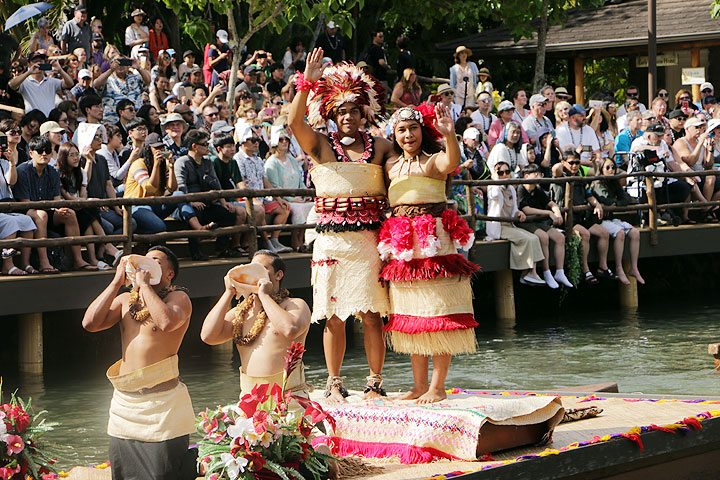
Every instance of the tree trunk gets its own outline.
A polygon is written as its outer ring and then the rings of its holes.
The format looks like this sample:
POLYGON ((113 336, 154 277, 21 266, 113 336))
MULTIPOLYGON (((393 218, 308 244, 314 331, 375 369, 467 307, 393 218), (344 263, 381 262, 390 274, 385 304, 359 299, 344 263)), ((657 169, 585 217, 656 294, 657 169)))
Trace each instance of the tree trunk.
POLYGON ((533 92, 539 92, 541 88, 545 85, 545 71, 544 73, 548 24, 548 6, 549 0, 543 0, 537 39, 536 62, 534 79, 533 86, 534 84, 533 92))
POLYGON ((235 89, 237 82, 237 73, 239 68, 241 57, 241 52, 245 42, 241 42, 238 35, 237 25, 236 25, 233 6, 227 9, 228 24, 229 32, 235 43, 233 50, 232 65, 226 97, 226 101, 229 107, 231 112, 234 112, 235 89))
POLYGON ((318 38, 323 29, 325 25, 325 14, 321 14, 316 25, 310 44, 308 45, 307 52, 311 52, 314 48, 318 38))

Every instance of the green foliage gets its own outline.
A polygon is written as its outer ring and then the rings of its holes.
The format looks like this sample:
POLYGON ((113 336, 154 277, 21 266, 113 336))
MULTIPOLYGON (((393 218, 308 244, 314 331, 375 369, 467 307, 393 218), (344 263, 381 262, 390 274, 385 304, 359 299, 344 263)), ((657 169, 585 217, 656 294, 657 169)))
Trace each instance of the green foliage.
MULTIPOLYGON (((573 285, 578 286, 582 278, 582 266, 581 262, 582 256, 582 245, 580 237, 576 235, 572 235, 566 242, 565 247, 565 256, 564 269, 567 277, 573 285)), ((561 288, 559 298, 559 305, 562 305, 569 290, 567 286, 561 285, 561 288)))
MULTIPOLYGON (((608 89, 613 92, 622 93, 628 85, 629 69, 629 57, 606 57, 604 58, 587 59, 584 66, 585 78, 585 89, 588 96, 596 92, 608 89)), ((624 98, 624 95, 620 96, 615 98, 624 98)))

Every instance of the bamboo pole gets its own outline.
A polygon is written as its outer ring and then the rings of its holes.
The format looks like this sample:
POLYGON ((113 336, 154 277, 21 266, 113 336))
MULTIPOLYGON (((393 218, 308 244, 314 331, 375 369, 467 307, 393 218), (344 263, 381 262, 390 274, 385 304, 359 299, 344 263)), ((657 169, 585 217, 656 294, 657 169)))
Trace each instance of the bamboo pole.
MULTIPOLYGON (((618 282, 619 288, 619 292, 620 306, 628 308, 635 308, 639 306, 638 295, 637 280, 632 276, 628 276, 629 284, 627 285, 618 282)), ((623 259, 623 267, 626 272, 630 270, 630 263, 628 259, 623 259)))
POLYGON ((123 243, 123 253, 127 255, 132 253, 133 240, 132 237, 133 234, 132 229, 132 206, 128 205, 123 205, 123 235, 128 238, 123 243))
POLYGON ((495 272, 494 279, 494 284, 496 307, 496 314, 497 318, 507 320, 515 320, 516 316, 514 290, 512 270, 500 270, 495 272))
POLYGON ((656 194, 654 184, 654 179, 649 176, 645 178, 648 201, 650 205, 649 216, 650 240, 650 245, 658 245, 658 233, 657 229, 658 225, 657 204, 656 194))

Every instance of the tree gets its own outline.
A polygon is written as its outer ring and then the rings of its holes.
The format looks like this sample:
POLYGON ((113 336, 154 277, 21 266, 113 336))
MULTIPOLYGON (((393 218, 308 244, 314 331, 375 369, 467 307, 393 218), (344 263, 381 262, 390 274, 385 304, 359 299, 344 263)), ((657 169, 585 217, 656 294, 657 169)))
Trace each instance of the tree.
POLYGON ((227 101, 232 110, 234 102, 234 92, 243 49, 254 34, 269 26, 279 33, 292 22, 309 23, 323 14, 333 16, 345 35, 351 35, 354 28, 354 21, 349 11, 357 4, 362 8, 364 0, 241 0, 163 0, 167 7, 177 12, 183 31, 199 46, 212 41, 209 24, 200 13, 212 9, 218 14, 227 16, 228 28, 231 39, 230 46, 233 56, 232 66, 227 95, 227 101), (244 16, 245 22, 237 21, 244 16))

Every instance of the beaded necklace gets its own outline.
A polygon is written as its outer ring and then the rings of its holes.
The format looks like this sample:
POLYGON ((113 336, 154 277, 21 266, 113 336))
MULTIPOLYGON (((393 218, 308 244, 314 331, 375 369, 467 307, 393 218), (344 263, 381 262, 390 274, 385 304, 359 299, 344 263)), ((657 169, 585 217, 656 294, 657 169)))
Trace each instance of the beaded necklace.
MULTIPOLYGON (((242 328, 247 314, 254 305, 257 294, 250 294, 245 300, 234 308, 235 316, 232 322, 233 334, 233 340, 235 344, 242 346, 248 345, 255 341, 264 328, 267 322, 267 315, 262 306, 251 329, 246 335, 242 335, 242 328)), ((289 290, 283 289, 277 294, 270 295, 276 303, 280 304, 285 298, 289 297, 289 290)))
MULTIPOLYGON (((362 157, 356 163, 368 163, 374 156, 374 140, 372 136, 365 131, 358 131, 364 144, 364 151, 362 157)), ((347 155, 340 141, 339 133, 335 132, 331 132, 330 135, 331 145, 336 156, 337 162, 354 162, 347 155)))

